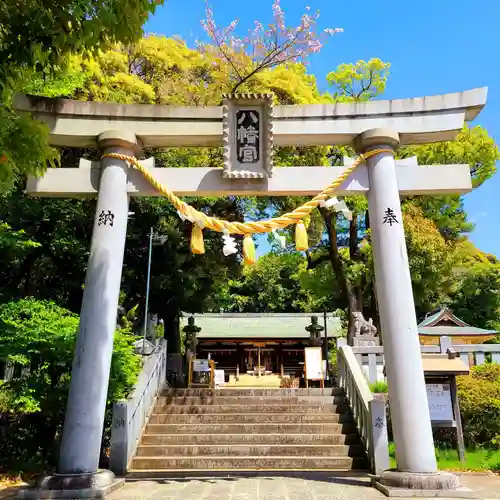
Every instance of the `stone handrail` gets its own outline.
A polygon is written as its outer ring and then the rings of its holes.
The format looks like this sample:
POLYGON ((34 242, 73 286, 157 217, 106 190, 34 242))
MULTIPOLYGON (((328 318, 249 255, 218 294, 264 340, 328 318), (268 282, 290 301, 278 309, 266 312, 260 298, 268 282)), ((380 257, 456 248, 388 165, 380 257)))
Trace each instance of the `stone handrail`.
POLYGON ((145 359, 145 363, 139 376, 137 384, 129 399, 116 402, 113 406, 111 440, 110 453, 110 468, 116 475, 124 475, 139 443, 141 436, 155 403, 156 398, 160 390, 166 386, 166 343, 162 338, 154 353, 145 359))
POLYGON ((381 399, 375 399, 365 378, 361 368, 350 346, 346 345, 344 339, 339 339, 337 355, 337 361, 339 381, 339 386, 343 388, 351 408, 352 414, 369 460, 372 472, 377 475, 389 468, 389 456, 386 411, 385 401, 381 399))

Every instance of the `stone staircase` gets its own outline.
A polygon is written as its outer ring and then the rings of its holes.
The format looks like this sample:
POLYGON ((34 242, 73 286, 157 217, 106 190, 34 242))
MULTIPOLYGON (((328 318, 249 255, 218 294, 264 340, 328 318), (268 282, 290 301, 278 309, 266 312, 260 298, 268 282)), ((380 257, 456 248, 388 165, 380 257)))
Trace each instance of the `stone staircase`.
POLYGON ((329 470, 344 471, 356 469, 367 470, 368 463, 342 389, 328 388, 323 391, 319 389, 196 389, 166 390, 159 396, 129 469, 130 476, 153 472, 188 470, 192 471, 223 470, 329 470))

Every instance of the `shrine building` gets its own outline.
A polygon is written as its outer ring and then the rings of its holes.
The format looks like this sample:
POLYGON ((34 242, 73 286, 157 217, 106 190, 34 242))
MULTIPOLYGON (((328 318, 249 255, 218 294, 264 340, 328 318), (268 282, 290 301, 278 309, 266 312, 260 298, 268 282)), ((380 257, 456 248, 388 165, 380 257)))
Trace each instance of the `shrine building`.
POLYGON ((452 311, 444 307, 426 315, 426 316, 418 325, 418 331, 420 343, 424 345, 439 345, 439 341, 440 337, 446 336, 450 338, 453 344, 457 345, 472 344, 481 344, 496 337, 499 332, 475 327, 469 325, 454 315, 452 311))
POLYGON ((262 374, 294 375, 302 371, 304 360, 304 348, 313 345, 324 345, 325 329, 328 340, 334 340, 341 335, 341 320, 331 312, 325 313, 229 313, 183 314, 181 328, 193 322, 201 330, 196 333, 196 358, 214 360, 218 369, 222 369, 227 373, 236 373, 237 367, 240 373, 254 374, 260 368, 262 374), (319 328, 311 328, 312 317, 316 317, 319 328))
MULTIPOLYGON (((190 324, 195 326, 195 351, 197 359, 211 359, 215 361, 217 368, 229 373, 270 374, 293 375, 301 372, 304 362, 304 347, 324 344, 325 335, 330 342, 343 335, 340 319, 332 312, 325 313, 217 313, 195 314, 184 313, 181 322, 182 329, 190 324), (313 317, 317 318, 316 326, 311 327, 314 322, 313 317)), ((480 344, 494 338, 499 332, 470 326, 455 315, 446 307, 428 314, 417 326, 421 345, 439 345, 439 337, 448 336, 454 345, 480 344)), ((192 344, 192 339, 186 341, 192 344)))

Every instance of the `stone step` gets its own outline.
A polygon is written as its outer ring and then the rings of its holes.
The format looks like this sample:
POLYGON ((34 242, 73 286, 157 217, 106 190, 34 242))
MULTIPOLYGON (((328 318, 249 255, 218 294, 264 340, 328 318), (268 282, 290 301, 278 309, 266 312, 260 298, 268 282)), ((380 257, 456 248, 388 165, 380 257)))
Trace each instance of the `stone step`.
POLYGON ((240 395, 230 396, 221 395, 211 396, 158 396, 156 404, 161 405, 166 405, 170 404, 177 405, 229 405, 240 404, 249 406, 254 405, 268 404, 273 405, 297 405, 306 404, 328 406, 346 404, 345 396, 341 395, 337 396, 289 396, 285 397, 265 396, 238 396, 240 395))
POLYGON ((133 459, 130 470, 130 476, 133 476, 134 471, 149 470, 157 472, 182 469, 197 470, 201 471, 217 469, 246 470, 297 470, 301 469, 318 470, 365 470, 369 467, 365 458, 311 456, 307 457, 294 456, 290 457, 264 457, 260 456, 232 457, 184 457, 138 457, 133 459))
POLYGON ((169 397, 203 396, 207 397, 232 396, 260 396, 284 398, 303 396, 342 396, 345 394, 342 388, 317 388, 279 389, 254 388, 234 389, 217 389, 195 388, 189 389, 166 389, 162 391, 161 396, 169 397))
POLYGON ((333 457, 364 457, 364 451, 360 445, 355 446, 337 445, 284 445, 254 444, 231 444, 229 445, 142 445, 138 447, 136 457, 171 457, 175 456, 204 457, 225 457, 256 456, 269 458, 273 457, 292 456, 298 456, 305 457, 310 456, 333 457))
POLYGON ((300 434, 215 434, 144 434, 141 441, 142 445, 200 445, 249 444, 267 444, 298 445, 302 444, 315 445, 357 445, 360 441, 358 435, 354 433, 350 434, 312 434, 308 433, 300 434))
POLYGON ((333 413, 344 413, 349 410, 349 405, 308 405, 266 404, 246 405, 242 404, 220 405, 182 405, 156 404, 154 410, 154 414, 174 414, 178 415, 183 414, 224 414, 261 413, 261 414, 284 413, 292 414, 299 413, 314 413, 318 414, 333 413))
POLYGON ((202 435, 215 434, 326 434, 352 434, 357 432, 356 424, 352 423, 292 423, 288 422, 282 423, 227 423, 196 423, 198 424, 186 423, 154 424, 150 421, 146 428, 146 434, 152 435, 163 434, 198 434, 202 435))
POLYGON ((280 414, 272 413, 243 413, 239 414, 235 413, 230 414, 218 413, 213 414, 152 414, 149 420, 149 424, 216 424, 231 423, 248 424, 281 423, 343 423, 351 420, 350 414, 325 413, 284 413, 280 414))

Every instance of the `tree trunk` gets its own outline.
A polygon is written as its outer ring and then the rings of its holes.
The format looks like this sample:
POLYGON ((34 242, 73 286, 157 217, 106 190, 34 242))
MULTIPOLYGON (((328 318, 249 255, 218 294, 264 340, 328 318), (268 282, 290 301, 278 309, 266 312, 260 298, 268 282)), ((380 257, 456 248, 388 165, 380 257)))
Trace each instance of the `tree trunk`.
POLYGON ((34 296, 36 291, 35 274, 35 263, 38 257, 38 252, 34 252, 27 256, 22 265, 22 274, 24 278, 23 296, 26 297, 34 296))
POLYGON ((329 239, 328 246, 330 261, 334 272, 340 284, 342 294, 346 300, 348 311, 348 335, 347 340, 349 345, 352 345, 352 313, 360 310, 361 305, 359 301, 358 293, 347 278, 339 252, 337 241, 337 234, 335 226, 334 215, 326 208, 320 206, 319 210, 322 216, 326 226, 329 239))
POLYGON ((358 216, 354 213, 350 222, 349 231, 349 246, 350 258, 353 260, 359 260, 360 258, 358 242, 358 216))
MULTIPOLYGON (((373 276, 371 285, 370 308, 370 316, 373 320, 373 322, 377 329, 377 333, 380 338, 381 344, 382 346, 383 342, 381 332, 380 317, 379 317, 377 297, 376 290, 376 286, 375 275, 373 271, 373 276)), ((366 228, 367 232, 370 228, 370 222, 369 211, 366 211, 365 218, 366 228)))
POLYGON ((167 341, 167 348, 168 354, 181 354, 180 327, 179 315, 177 312, 165 311, 161 316, 163 320, 164 324, 164 337, 167 341))

